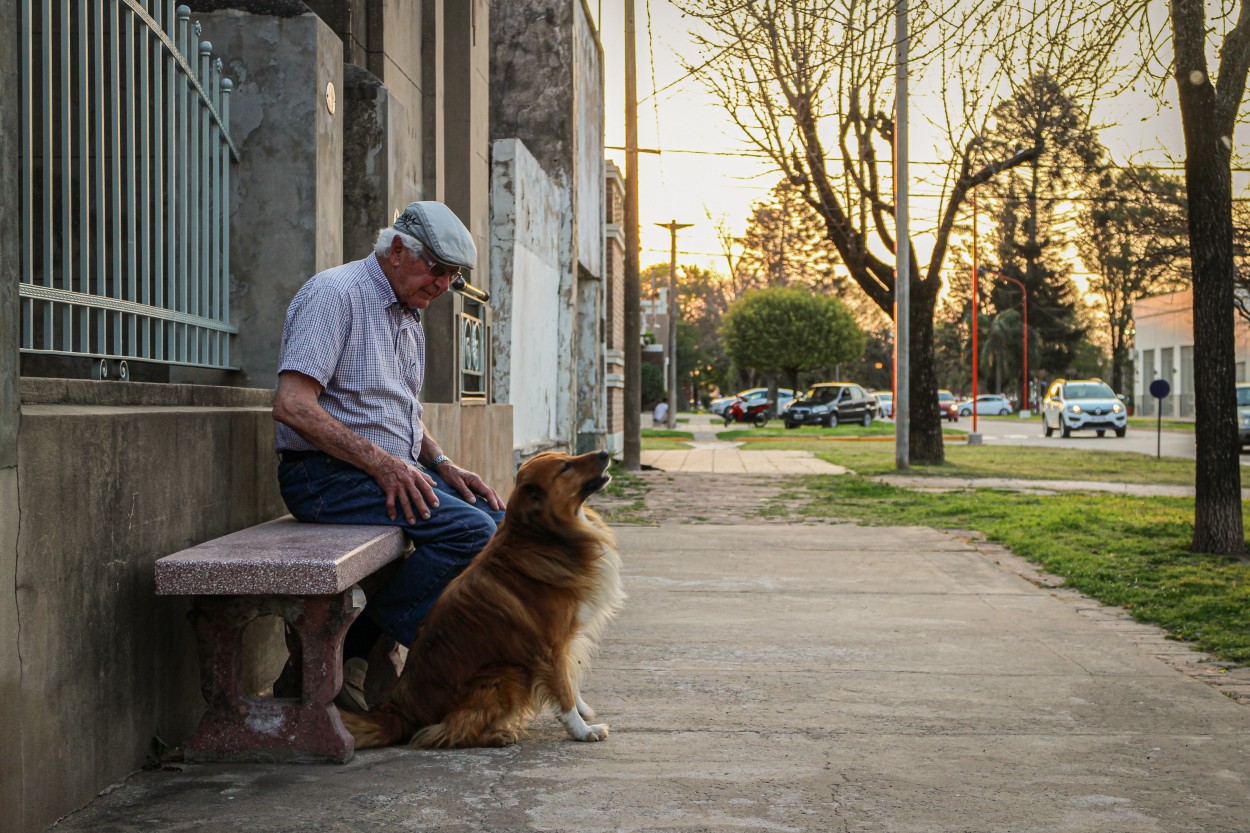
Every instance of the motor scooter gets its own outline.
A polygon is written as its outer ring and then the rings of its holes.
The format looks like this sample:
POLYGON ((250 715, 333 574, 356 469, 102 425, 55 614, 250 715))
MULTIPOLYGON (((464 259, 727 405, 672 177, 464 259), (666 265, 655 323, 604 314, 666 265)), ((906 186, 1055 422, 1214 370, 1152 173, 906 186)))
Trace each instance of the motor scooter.
POLYGON ((772 403, 770 399, 762 399, 749 403, 745 398, 739 397, 724 411, 724 424, 727 428, 732 422, 746 422, 761 428, 767 424, 772 403))

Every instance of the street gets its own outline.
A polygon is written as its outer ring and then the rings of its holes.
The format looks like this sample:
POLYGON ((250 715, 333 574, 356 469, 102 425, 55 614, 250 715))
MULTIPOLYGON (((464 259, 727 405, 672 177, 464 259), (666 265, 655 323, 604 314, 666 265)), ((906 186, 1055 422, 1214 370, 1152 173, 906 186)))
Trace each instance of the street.
MULTIPOLYGON (((1156 442, 1162 455, 1193 459, 1195 455, 1195 434, 1190 431, 1163 430, 1157 439, 1154 428, 1145 429, 1131 424, 1124 438, 1117 438, 1111 430, 1101 439, 1092 431, 1077 432, 1065 440, 1056 432, 1050 439, 1044 436, 1040 419, 992 419, 977 417, 977 428, 984 444, 1017 445, 1089 449, 1104 451, 1129 451, 1152 455, 1156 454, 1156 442)), ((944 427, 955 427, 968 432, 972 432, 972 417, 961 417, 957 423, 944 423, 944 427)))

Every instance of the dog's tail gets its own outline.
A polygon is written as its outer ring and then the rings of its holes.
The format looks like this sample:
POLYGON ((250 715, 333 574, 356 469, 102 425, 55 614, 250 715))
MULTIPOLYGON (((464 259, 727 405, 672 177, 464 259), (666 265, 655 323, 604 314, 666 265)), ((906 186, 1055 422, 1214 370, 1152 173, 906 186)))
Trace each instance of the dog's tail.
POLYGON ((414 728, 397 710, 389 700, 379 704, 364 714, 355 714, 347 712, 339 712, 343 725, 354 736, 356 749, 383 747, 405 741, 413 734, 414 728))

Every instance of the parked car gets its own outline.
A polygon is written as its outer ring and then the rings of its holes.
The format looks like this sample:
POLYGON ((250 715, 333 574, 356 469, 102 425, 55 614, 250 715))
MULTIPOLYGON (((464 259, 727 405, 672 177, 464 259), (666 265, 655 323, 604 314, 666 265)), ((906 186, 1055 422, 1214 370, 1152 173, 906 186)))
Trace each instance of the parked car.
POLYGON ((1236 386, 1236 396, 1240 446, 1243 453, 1250 445, 1250 383, 1241 383, 1236 386))
POLYGON ((783 415, 785 426, 792 429, 804 425, 822 425, 826 427, 833 427, 839 424, 856 423, 866 426, 871 425, 875 412, 876 400, 858 384, 841 382, 831 382, 814 385, 792 403, 790 407, 783 415))
POLYGON ((1106 430, 1114 430, 1117 437, 1125 437, 1127 424, 1127 408, 1108 385, 1100 379, 1072 380, 1059 379, 1052 383, 1045 395, 1042 406, 1042 418, 1045 436, 1050 437, 1057 429, 1065 439, 1075 430, 1094 430, 1099 437, 1105 436, 1106 430))
POLYGON ((939 390, 937 404, 939 416, 949 421, 953 422, 958 420, 959 412, 959 404, 956 398, 952 392, 948 390, 939 390))
MULTIPOLYGON (((768 388, 755 388, 741 391, 735 396, 720 398, 712 401, 710 407, 712 413, 722 417, 730 405, 739 397, 745 398, 749 404, 768 397, 768 388)), ((784 411, 794 399, 795 393, 792 389, 778 388, 778 413, 784 411)))
MULTIPOLYGON (((1011 401, 1005 395, 997 394, 983 394, 976 397, 976 415, 1009 415, 1013 409, 1011 401)), ((969 400, 958 404, 958 416, 970 416, 973 411, 973 402, 969 400)))
POLYGON ((893 418, 893 391, 882 390, 880 391, 872 391, 871 394, 877 401, 876 415, 880 418, 893 418))

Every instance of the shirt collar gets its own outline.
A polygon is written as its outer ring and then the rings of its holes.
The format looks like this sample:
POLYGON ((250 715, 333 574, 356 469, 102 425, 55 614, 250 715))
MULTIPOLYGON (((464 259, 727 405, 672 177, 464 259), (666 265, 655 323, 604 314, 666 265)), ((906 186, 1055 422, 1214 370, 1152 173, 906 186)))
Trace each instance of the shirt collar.
POLYGON ((369 278, 368 284, 374 289, 380 305, 385 308, 399 304, 398 299, 389 281, 381 269, 376 255, 371 255, 365 259, 366 272, 369 278))
POLYGON ((420 310, 413 308, 408 308, 401 305, 388 279, 381 269, 380 264, 376 255, 371 255, 365 259, 366 272, 369 278, 368 283, 374 290, 380 307, 387 309, 394 309, 401 313, 408 312, 417 321, 421 321, 420 310))

